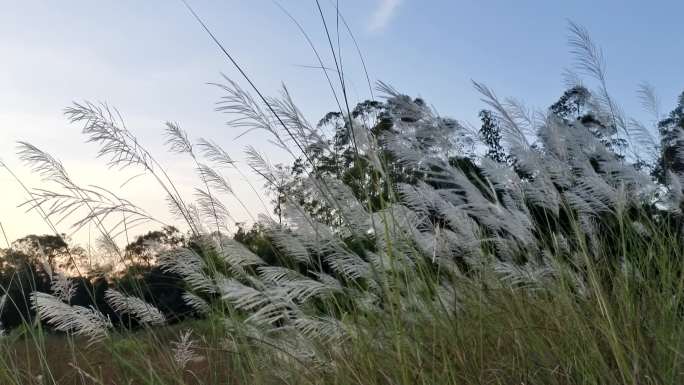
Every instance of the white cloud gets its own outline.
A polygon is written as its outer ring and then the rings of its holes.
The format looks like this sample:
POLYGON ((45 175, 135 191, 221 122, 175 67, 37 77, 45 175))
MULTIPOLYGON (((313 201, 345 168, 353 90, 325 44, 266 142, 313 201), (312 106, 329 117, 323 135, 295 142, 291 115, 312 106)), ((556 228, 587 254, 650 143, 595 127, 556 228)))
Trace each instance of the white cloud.
POLYGON ((373 14, 371 18, 369 26, 369 30, 374 31, 379 31, 384 29, 389 23, 393 17, 396 13, 397 9, 400 4, 402 0, 380 0, 377 8, 373 14))

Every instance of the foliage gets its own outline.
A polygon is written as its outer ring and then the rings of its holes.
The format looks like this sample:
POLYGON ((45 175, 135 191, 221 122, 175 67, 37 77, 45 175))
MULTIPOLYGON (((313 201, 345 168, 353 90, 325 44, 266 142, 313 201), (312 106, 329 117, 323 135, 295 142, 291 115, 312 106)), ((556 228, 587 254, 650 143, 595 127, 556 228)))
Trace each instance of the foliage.
POLYGON ((677 174, 684 172, 684 163, 682 160, 681 149, 684 144, 682 137, 682 130, 684 130, 684 93, 682 93, 679 98, 677 106, 669 113, 667 117, 658 122, 658 128, 661 139, 661 153, 654 174, 662 184, 667 181, 667 172, 671 171, 677 174))
POLYGON ((501 143, 502 138, 500 130, 498 126, 498 122, 494 119, 492 111, 486 110, 481 110, 479 116, 482 123, 479 133, 482 139, 483 144, 487 146, 487 153, 484 155, 495 162, 503 163, 508 161, 508 157, 501 143))
POLYGON ((161 251, 183 246, 186 242, 184 236, 174 226, 165 226, 162 230, 150 231, 143 235, 139 236, 132 242, 125 246, 126 257, 136 263, 142 263, 150 266, 156 254, 161 251))

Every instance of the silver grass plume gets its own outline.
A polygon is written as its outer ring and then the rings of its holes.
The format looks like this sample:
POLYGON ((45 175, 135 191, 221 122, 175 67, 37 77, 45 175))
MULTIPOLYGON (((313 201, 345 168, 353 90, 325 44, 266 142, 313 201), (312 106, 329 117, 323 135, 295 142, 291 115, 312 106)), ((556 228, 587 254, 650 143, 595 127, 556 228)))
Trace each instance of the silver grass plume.
POLYGON ((184 292, 182 296, 184 302, 199 314, 204 315, 208 315, 211 311, 211 305, 205 300, 197 295, 190 292, 184 292))
POLYGON ((260 217, 261 223, 265 223, 266 232, 278 248, 285 251, 285 255, 299 263, 306 264, 312 263, 311 256, 306 246, 297 238, 296 233, 291 232, 279 224, 267 217, 262 216, 260 217))
POLYGON ((265 263, 262 259, 250 250, 244 245, 232 239, 227 238, 223 238, 220 242, 221 247, 220 252, 221 256, 231 267, 234 273, 241 275, 245 275, 245 267, 264 265, 265 263))
POLYGON ((51 290, 54 295, 62 301, 69 303, 76 292, 76 288, 73 283, 72 280, 60 272, 51 274, 51 290))
POLYGON ((108 330, 112 325, 110 320, 97 310, 93 308, 87 308, 80 306, 71 306, 63 302, 59 299, 47 293, 33 292, 31 295, 31 300, 32 306, 37 313, 40 319, 46 321, 57 330, 87 337, 91 343, 99 342, 108 336, 108 330))
POLYGON ((292 318, 297 307, 288 296, 286 290, 278 286, 265 287, 258 289, 244 284, 234 279, 226 278, 219 283, 219 289, 223 300, 230 303, 238 309, 248 312, 249 315, 244 322, 251 322, 257 325, 273 325, 279 321, 286 321, 292 318))
POLYGON ((282 267, 274 266, 263 266, 256 269, 262 281, 272 283, 283 289, 287 298, 293 301, 304 302, 313 297, 325 298, 329 297, 335 293, 341 292, 341 288, 338 281, 332 284, 315 280, 307 277, 293 270, 282 267))
POLYGON ((216 293, 216 286, 211 277, 206 274, 204 270, 206 266, 204 260, 196 251, 191 248, 178 248, 163 253, 159 256, 158 262, 162 270, 179 275, 194 290, 198 292, 211 293, 216 293))
POLYGON ((332 317, 324 316, 308 317, 302 314, 294 318, 292 322, 295 328, 308 338, 316 339, 325 343, 339 343, 347 336, 342 322, 332 317))
MULTIPOLYGON (((7 303, 9 298, 8 294, 4 294, 0 296, 0 318, 2 317, 4 309, 7 303)), ((6 332, 3 325, 1 321, 0 322, 0 337, 4 335, 5 335, 6 332)))
POLYGON ((150 304, 139 298, 125 295, 113 289, 108 289, 105 293, 105 299, 112 309, 118 313, 132 316, 141 323, 147 325, 162 325, 166 323, 166 318, 160 310, 150 304))
POLYGON ((65 114, 72 123, 83 123, 83 134, 87 136, 87 142, 99 144, 98 157, 107 159, 109 167, 123 169, 133 167, 140 167, 144 173, 150 173, 166 193, 166 198, 170 203, 175 211, 185 220, 193 233, 198 234, 198 229, 193 217, 190 215, 188 207, 170 177, 153 156, 143 147, 135 136, 127 129, 119 112, 105 104, 98 105, 88 102, 83 103, 75 103, 65 110, 65 114))
POLYGON ((171 342, 172 347, 173 359, 180 370, 184 370, 190 362, 195 361, 201 357, 195 352, 196 341, 192 339, 192 330, 187 329, 181 333, 177 341, 171 342))

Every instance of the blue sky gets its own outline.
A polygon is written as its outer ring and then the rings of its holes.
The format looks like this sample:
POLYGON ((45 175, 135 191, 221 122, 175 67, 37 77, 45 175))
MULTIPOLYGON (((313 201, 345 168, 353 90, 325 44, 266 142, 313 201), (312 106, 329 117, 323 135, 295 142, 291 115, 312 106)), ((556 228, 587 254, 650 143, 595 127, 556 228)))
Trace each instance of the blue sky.
MULTIPOLYGON (((39 180, 15 159, 15 141, 28 140, 58 157, 81 184, 102 184, 141 204, 158 217, 169 220, 159 191, 146 181, 119 189, 127 173, 107 172, 103 161, 94 160, 95 147, 84 143, 79 127, 66 123, 61 110, 75 100, 105 101, 122 111, 130 129, 162 159, 179 183, 188 188, 194 183, 191 164, 184 159, 163 153, 163 121, 177 121, 194 137, 212 137, 238 158, 247 143, 266 150, 276 160, 285 159, 270 151, 262 133, 255 133, 236 140, 239 131, 225 125, 226 117, 212 110, 221 92, 205 83, 219 80, 221 72, 237 80, 242 80, 194 21, 180 1, 85 0, 3 2, 0 21, 0 157, 33 186, 40 186, 39 180)), ((609 91, 629 114, 642 117, 635 91, 639 82, 648 81, 656 88, 665 111, 671 108, 684 86, 680 72, 684 57, 684 43, 679 26, 684 9, 683 2, 603 1, 503 1, 340 0, 339 4, 362 49, 372 79, 385 81, 404 93, 425 98, 442 114, 474 123, 483 104, 471 85, 471 80, 483 81, 500 95, 517 97, 532 107, 545 108, 563 92, 562 71, 573 63, 567 47, 567 19, 585 26, 604 51, 607 63, 609 91)), ((301 108, 312 122, 336 106, 321 71, 305 67, 317 64, 314 55, 296 27, 271 0, 188 0, 266 94, 275 95, 283 81, 301 108)), ((24 198, 5 173, 0 173, 0 221, 12 239, 29 232, 48 232, 36 216, 16 207, 24 198)), ((281 0, 281 4, 301 22, 328 64, 332 65, 314 0, 281 0)), ((342 36, 343 62, 354 100, 368 98, 367 86, 351 41, 342 36)), ((330 0, 320 1, 333 24, 334 9, 330 0)), ((236 189, 250 201, 249 190, 236 180, 236 189)), ((245 219, 246 215, 235 205, 235 217, 245 219)), ((88 234, 76 234, 77 241, 86 242, 88 234)))

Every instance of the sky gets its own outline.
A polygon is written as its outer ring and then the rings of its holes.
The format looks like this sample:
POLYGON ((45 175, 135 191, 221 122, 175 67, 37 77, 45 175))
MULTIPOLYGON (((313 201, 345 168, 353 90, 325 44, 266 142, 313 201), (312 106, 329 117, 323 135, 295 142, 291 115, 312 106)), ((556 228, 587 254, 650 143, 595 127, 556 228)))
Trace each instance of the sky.
MULTIPOLYGON (((277 163, 288 159, 268 145, 266 133, 256 132, 237 138, 241 130, 226 124, 230 118, 214 110, 222 91, 208 83, 221 81, 221 73, 247 86, 179 0, 0 1, 0 157, 29 187, 46 187, 16 156, 16 141, 28 141, 58 158, 79 185, 101 185, 136 203, 164 222, 173 222, 159 189, 149 177, 121 186, 132 175, 130 171, 108 170, 104 160, 96 158, 97 146, 86 142, 78 125, 71 124, 63 117, 63 109, 75 101, 105 102, 121 111, 129 130, 155 154, 184 193, 190 195, 195 181, 190 160, 165 151, 163 133, 164 121, 175 121, 194 138, 207 137, 222 145, 239 162, 246 145, 253 145, 277 163)), ((573 65, 566 41, 568 19, 585 27, 605 53, 608 89, 628 115, 643 116, 635 90, 644 81, 654 86, 662 102, 663 112, 671 109, 684 86, 680 72, 684 57, 684 40, 679 29, 684 2, 588 1, 430 0, 339 0, 340 11, 351 27, 362 52, 372 82, 383 80, 405 94, 425 98, 440 114, 476 124, 478 111, 485 106, 472 86, 472 80, 483 82, 501 96, 518 98, 533 108, 545 109, 563 93, 563 71, 573 65)), ((187 0, 265 94, 276 96, 284 83, 307 118, 314 122, 336 106, 321 70, 313 68, 318 62, 302 33, 273 0, 187 0)), ((38 215, 19 206, 27 197, 9 174, 0 169, 0 222, 10 242, 26 234, 50 232, 38 215)), ((315 0, 280 0, 280 5, 300 23, 329 67, 333 65, 315 0)), ((342 31, 340 40, 344 70, 353 102, 371 97, 361 63, 350 38, 342 31)), ((246 212, 235 200, 227 204, 238 222, 263 211, 256 196, 239 176, 228 173, 235 190, 250 210, 246 212)), ((322 10, 335 34, 334 0, 321 0, 322 10)), ((93 228, 72 234, 77 243, 90 243, 97 235, 93 228)), ((71 235, 70 221, 58 224, 60 231, 71 235)), ((248 181, 259 187, 264 183, 251 174, 248 181)), ((0 247, 6 246, 0 233, 0 247)))

